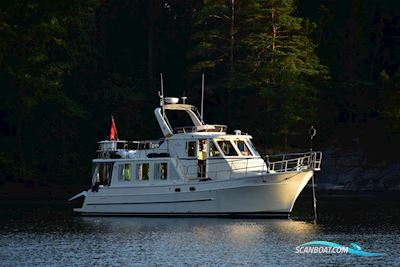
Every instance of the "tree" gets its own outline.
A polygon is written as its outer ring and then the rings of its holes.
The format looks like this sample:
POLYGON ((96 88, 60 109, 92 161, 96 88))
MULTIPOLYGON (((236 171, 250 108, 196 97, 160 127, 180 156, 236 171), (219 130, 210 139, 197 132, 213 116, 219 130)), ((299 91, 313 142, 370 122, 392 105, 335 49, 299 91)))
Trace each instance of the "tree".
POLYGON ((69 127, 71 123, 77 123, 87 115, 81 103, 77 102, 77 96, 67 90, 67 81, 78 65, 87 63, 94 54, 92 47, 92 35, 94 24, 96 1, 92 0, 81 1, 57 2, 52 1, 30 2, 2 2, 0 10, 0 33, 2 37, 0 43, 0 58, 1 80, 2 85, 0 109, 6 115, 2 118, 10 134, 4 141, 3 148, 7 148, 7 159, 13 161, 13 165, 18 166, 16 176, 24 179, 43 178, 43 172, 51 173, 54 180, 61 176, 62 163, 67 163, 76 151, 71 149, 67 141, 76 138, 74 130, 69 127))
POLYGON ((196 15, 194 26, 195 32, 192 36, 192 40, 195 45, 189 54, 189 58, 193 61, 190 71, 197 74, 204 72, 209 72, 217 83, 232 90, 234 82, 235 68, 234 63, 236 26, 235 25, 235 11, 237 7, 234 0, 224 0, 210 1, 206 0, 196 15))
POLYGON ((220 78, 213 81, 221 86, 227 88, 232 92, 252 91, 261 96, 261 105, 265 111, 262 117, 267 118, 263 125, 273 122, 273 131, 284 136, 285 141, 290 132, 294 131, 299 122, 309 123, 315 120, 316 102, 318 95, 316 84, 329 77, 327 68, 321 64, 315 50, 316 46, 310 36, 316 26, 308 20, 292 15, 295 11, 295 5, 293 0, 278 0, 270 1, 253 0, 237 3, 233 1, 205 1, 203 6, 199 13, 195 24, 198 28, 198 32, 194 34, 193 40, 197 41, 190 56, 197 58, 197 63, 193 64, 192 70, 199 72, 206 70, 214 72, 220 78))

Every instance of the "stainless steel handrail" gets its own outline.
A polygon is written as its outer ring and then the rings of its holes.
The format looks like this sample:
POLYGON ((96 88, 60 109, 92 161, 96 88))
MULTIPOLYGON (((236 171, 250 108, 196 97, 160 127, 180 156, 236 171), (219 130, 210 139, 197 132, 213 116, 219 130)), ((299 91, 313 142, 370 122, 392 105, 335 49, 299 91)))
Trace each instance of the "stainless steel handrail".
MULTIPOLYGON (((227 164, 222 167, 215 170, 207 170, 207 174, 208 178, 218 177, 219 173, 227 172, 227 177, 231 178, 233 173, 242 172, 244 177, 269 173, 275 173, 277 172, 282 173, 292 171, 312 170, 316 171, 320 170, 320 167, 322 159, 322 152, 306 152, 304 153, 297 153, 277 155, 269 156, 268 154, 264 159, 267 169, 265 169, 265 164, 259 165, 249 165, 249 158, 245 159, 226 159, 227 164), (280 160, 270 161, 271 157, 275 158, 280 157, 280 160), (237 165, 239 161, 243 162, 245 160, 247 161, 239 166, 237 165)), ((195 180, 201 177, 196 177, 198 173, 197 164, 192 164, 183 166, 179 159, 177 159, 176 164, 186 179, 195 180)), ((209 162, 207 166, 211 166, 221 164, 221 162, 209 162)))
POLYGON ((268 168, 269 172, 284 172, 298 170, 312 170, 319 171, 322 160, 322 152, 316 151, 309 152, 275 155, 269 156, 268 154, 265 158, 268 168), (272 158, 278 158, 278 160, 272 160, 272 158))

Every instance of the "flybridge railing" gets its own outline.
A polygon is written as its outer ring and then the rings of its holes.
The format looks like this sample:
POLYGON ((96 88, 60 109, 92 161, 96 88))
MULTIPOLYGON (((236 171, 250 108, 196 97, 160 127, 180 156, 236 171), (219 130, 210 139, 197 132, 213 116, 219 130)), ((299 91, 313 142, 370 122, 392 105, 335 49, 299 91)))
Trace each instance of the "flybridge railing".
POLYGON ((174 133, 182 133, 201 132, 226 132, 227 130, 227 126, 225 125, 216 125, 212 124, 214 125, 210 125, 192 126, 178 127, 174 128, 174 133))
POLYGON ((108 151, 129 150, 140 150, 158 148, 160 144, 163 141, 157 140, 147 140, 133 141, 129 141, 119 140, 111 141, 105 140, 107 141, 102 141, 98 142, 99 146, 99 148, 98 152, 101 151, 108 151))
MULTIPOLYGON (((129 152, 130 150, 134 151, 138 155, 146 157, 147 155, 152 153, 156 153, 156 149, 158 149, 163 140, 144 140, 136 141, 114 140, 107 140, 98 142, 100 148, 97 150, 98 158, 103 159, 107 159, 120 152, 129 152)), ((166 153, 169 151, 157 151, 160 153, 166 153)))
POLYGON ((318 152, 310 151, 311 152, 299 153, 285 154, 266 156, 265 161, 267 164, 269 172, 284 172, 293 171, 308 170, 312 170, 319 171, 322 159, 322 152, 318 152))

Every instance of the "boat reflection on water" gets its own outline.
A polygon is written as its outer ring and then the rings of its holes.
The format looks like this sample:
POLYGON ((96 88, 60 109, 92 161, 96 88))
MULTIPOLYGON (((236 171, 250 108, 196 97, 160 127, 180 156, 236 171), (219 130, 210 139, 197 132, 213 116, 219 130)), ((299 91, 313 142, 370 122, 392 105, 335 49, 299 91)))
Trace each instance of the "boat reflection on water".
MULTIPOLYGON (((128 217, 73 217, 68 208, 31 206, 5 206, 0 220, 0 250, 1 266, 160 266, 238 266, 366 266, 392 266, 399 261, 397 250, 400 239, 400 218, 398 214, 398 197, 380 203, 381 210, 377 210, 378 219, 369 218, 372 212, 366 208, 355 211, 358 206, 348 204, 357 202, 349 202, 354 197, 338 198, 331 197, 320 197, 321 208, 319 224, 287 219, 274 219, 182 218, 128 217), (322 240, 345 245, 356 243, 366 250, 387 254, 383 257, 364 257, 345 255, 313 255, 296 253, 296 246, 314 240, 322 240), (390 217, 385 215, 388 210, 393 211, 390 217)), ((310 201, 302 203, 308 208, 301 209, 302 205, 297 206, 296 214, 299 220, 309 220, 310 201)), ((374 203, 378 199, 372 196, 363 198, 363 203, 374 203)))
POLYGON ((300 221, 277 219, 264 220, 244 219, 205 218, 143 218, 139 217, 135 218, 123 217, 79 217, 74 219, 82 222, 83 226, 89 230, 97 232, 113 233, 129 233, 133 235, 138 234, 149 234, 153 235, 158 233, 164 236, 170 233, 175 234, 184 234, 191 238, 201 240, 209 238, 213 239, 219 236, 230 239, 232 241, 236 241, 243 245, 245 243, 251 243, 258 240, 262 237, 275 234, 291 236, 295 239, 297 235, 303 236, 306 235, 315 235, 319 233, 319 226, 311 223, 300 221))

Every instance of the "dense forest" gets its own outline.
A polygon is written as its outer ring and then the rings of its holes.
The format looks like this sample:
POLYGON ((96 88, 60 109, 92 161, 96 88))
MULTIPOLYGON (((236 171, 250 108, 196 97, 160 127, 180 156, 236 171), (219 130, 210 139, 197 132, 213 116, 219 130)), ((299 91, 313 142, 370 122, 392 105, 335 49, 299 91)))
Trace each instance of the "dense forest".
POLYGON ((312 0, 192 0, 182 1, 130 0, 10 1, 0 1, 0 181, 35 181, 42 184, 55 183, 87 183, 90 172, 90 161, 95 155, 96 141, 107 138, 111 114, 115 118, 120 138, 129 140, 159 138, 161 134, 152 111, 158 105, 159 73, 163 72, 166 95, 171 96, 187 96, 189 103, 200 105, 201 74, 205 73, 205 121, 212 123, 228 124, 231 130, 240 129, 253 135, 255 144, 264 151, 301 150, 308 149, 307 129, 312 125, 316 126, 318 133, 316 146, 320 149, 331 147, 342 149, 361 149, 369 162, 396 160, 396 153, 400 148, 400 2, 384 0, 348 0, 344 1, 312 0))

